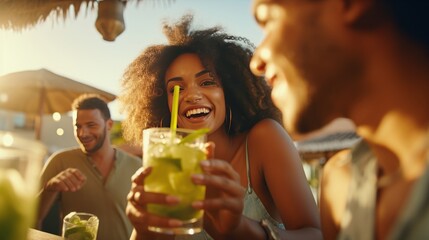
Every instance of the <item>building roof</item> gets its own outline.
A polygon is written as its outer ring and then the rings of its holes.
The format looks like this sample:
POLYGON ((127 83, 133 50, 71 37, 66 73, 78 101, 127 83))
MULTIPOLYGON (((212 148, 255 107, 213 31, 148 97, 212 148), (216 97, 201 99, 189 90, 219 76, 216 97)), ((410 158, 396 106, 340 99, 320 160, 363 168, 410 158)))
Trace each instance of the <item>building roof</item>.
POLYGON ((344 149, 350 148, 360 140, 360 137, 353 131, 346 131, 344 132, 339 132, 307 139, 300 141, 296 141, 295 144, 304 161, 308 161, 308 160, 324 158, 324 161, 337 152, 344 149))

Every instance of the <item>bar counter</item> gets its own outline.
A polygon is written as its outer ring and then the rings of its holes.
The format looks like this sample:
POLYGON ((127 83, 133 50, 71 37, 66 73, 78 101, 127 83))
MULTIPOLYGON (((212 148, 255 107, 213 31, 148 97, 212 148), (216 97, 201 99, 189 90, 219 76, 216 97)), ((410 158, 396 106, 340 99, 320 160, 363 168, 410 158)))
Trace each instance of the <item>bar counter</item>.
POLYGON ((60 236, 58 236, 53 234, 30 228, 28 233, 28 237, 27 240, 63 240, 65 239, 60 236))

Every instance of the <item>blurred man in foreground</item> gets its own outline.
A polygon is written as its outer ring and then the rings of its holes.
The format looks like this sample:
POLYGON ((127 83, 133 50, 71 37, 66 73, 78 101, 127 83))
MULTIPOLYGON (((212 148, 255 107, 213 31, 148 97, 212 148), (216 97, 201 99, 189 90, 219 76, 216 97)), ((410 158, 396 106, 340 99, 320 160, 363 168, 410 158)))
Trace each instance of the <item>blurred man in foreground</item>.
POLYGON ((325 167, 321 190, 320 208, 325 239, 408 239, 429 239, 429 170, 428 166, 429 132, 429 112, 426 106, 429 101, 429 28, 429 1, 413 0, 353 0, 349 1, 331 0, 254 0, 253 11, 256 20, 264 31, 265 37, 254 56, 250 66, 255 74, 264 75, 273 88, 272 97, 275 103, 283 112, 285 125, 290 132, 304 133, 318 129, 337 117, 345 117, 353 120, 363 141, 350 151, 340 153, 330 160, 325 167))

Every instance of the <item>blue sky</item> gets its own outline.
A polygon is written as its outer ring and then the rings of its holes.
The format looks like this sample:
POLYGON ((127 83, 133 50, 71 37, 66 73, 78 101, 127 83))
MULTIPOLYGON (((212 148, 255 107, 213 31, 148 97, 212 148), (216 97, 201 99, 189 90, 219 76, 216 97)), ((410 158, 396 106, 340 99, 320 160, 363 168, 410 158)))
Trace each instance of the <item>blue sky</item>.
MULTIPOLYGON (((204 27, 210 27, 216 25, 222 25, 228 33, 246 37, 256 44, 262 40, 262 32, 255 23, 251 14, 251 0, 147 0, 137 5, 134 1, 127 4, 124 13, 126 29, 114 42, 103 41, 94 24, 97 16, 96 11, 81 11, 76 19, 70 15, 65 21, 51 18, 35 27, 19 32, 8 30, 0 30, 0 76, 12 72, 45 68, 53 72, 116 94, 120 93, 120 79, 127 65, 148 45, 166 42, 162 33, 161 24, 163 19, 176 20, 186 12, 193 12, 195 16, 194 25, 204 27)), ((117 102, 110 103, 114 120, 119 120, 124 117, 119 114, 117 102)))

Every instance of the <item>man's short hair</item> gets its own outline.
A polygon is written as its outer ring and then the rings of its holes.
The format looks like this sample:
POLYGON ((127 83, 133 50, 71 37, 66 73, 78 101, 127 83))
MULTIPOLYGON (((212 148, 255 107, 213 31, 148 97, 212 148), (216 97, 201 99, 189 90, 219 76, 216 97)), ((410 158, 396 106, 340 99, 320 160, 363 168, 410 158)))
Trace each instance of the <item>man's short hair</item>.
POLYGON ((72 104, 72 109, 73 111, 78 110, 90 110, 97 109, 101 112, 104 119, 107 120, 111 118, 111 116, 110 111, 108 107, 107 102, 103 97, 97 94, 83 94, 76 98, 72 104))

